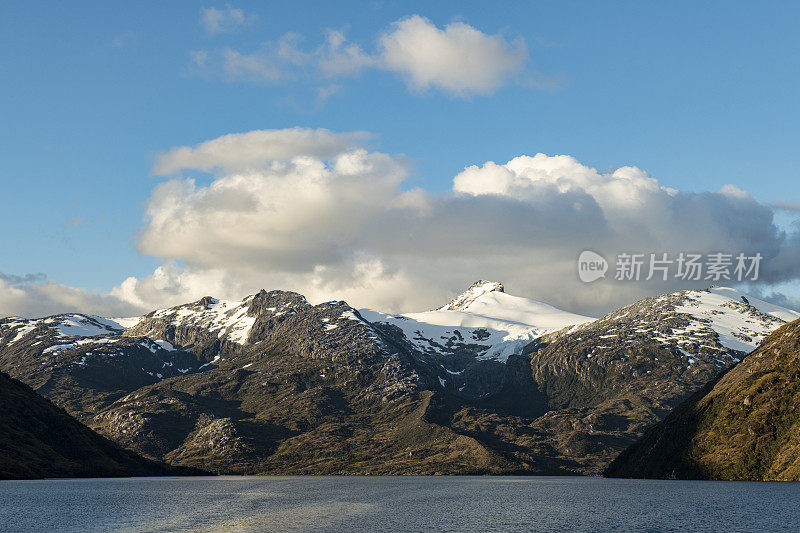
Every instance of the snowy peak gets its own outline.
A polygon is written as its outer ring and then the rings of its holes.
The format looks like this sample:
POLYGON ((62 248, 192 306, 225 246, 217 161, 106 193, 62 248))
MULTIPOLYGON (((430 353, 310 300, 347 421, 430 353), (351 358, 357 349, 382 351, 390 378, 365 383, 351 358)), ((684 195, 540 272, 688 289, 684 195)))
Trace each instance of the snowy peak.
POLYGON ((482 296, 492 292, 504 293, 504 288, 503 283, 480 280, 471 285, 468 289, 452 300, 446 305, 436 310, 439 311, 464 311, 476 300, 482 296))
POLYGON ((185 331, 190 330, 204 330, 221 339, 224 338, 240 344, 244 344, 256 319, 255 313, 251 313, 251 302, 255 296, 249 296, 240 301, 234 301, 222 300, 207 296, 195 302, 179 306, 154 311, 142 317, 137 323, 126 330, 126 334, 151 336, 157 333, 163 335, 162 329, 167 327, 176 328, 181 328, 185 331))
POLYGON ((215 305, 219 303, 219 300, 213 297, 209 296, 205 296, 202 298, 193 305, 203 309, 212 309, 215 305))
POLYGON ((262 290, 241 300, 225 300, 207 297, 192 303, 152 312, 140 318, 135 324, 125 330, 125 336, 144 336, 154 339, 161 339, 196 353, 209 360, 219 354, 238 352, 258 343, 270 341, 275 337, 303 336, 296 346, 316 345, 320 353, 335 345, 340 345, 336 339, 340 337, 358 337, 368 343, 375 340, 371 325, 361 319, 356 310, 342 301, 328 302, 314 306, 309 303, 303 295, 294 292, 277 290, 269 291, 262 290))
POLYGON ((593 321, 593 318, 566 312, 544 303, 507 294, 503 290, 502 283, 479 281, 445 307, 432 311, 399 315, 393 315, 367 309, 360 309, 361 315, 370 322, 397 327, 414 348, 429 356, 469 356, 478 360, 492 360, 504 362, 512 355, 522 352, 523 347, 541 335, 575 325, 593 321))
POLYGON ((0 367, 5 371, 14 370, 14 376, 21 379, 38 375, 42 373, 74 376, 88 370, 94 375, 103 375, 110 388, 125 383, 149 384, 161 379, 187 373, 197 366, 195 358, 190 354, 178 350, 168 342, 142 337, 123 336, 124 328, 118 321, 92 315, 72 313, 33 319, 14 318, 0 319, 0 367))
POLYGON ((713 287, 705 290, 686 290, 648 298, 609 313, 593 323, 554 334, 590 342, 595 347, 586 357, 597 359, 604 351, 629 355, 628 345, 642 344, 659 345, 681 355, 687 369, 697 361, 719 367, 730 365, 759 346, 764 338, 783 324, 800 317, 800 313, 745 295, 733 288, 713 287))

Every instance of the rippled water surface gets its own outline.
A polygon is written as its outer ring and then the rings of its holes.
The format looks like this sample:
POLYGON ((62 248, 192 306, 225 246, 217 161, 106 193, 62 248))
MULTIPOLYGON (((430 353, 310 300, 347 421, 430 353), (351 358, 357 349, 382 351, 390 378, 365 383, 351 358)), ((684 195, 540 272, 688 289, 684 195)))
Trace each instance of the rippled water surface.
POLYGON ((0 531, 444 531, 760 531, 797 531, 800 527, 800 484, 616 480, 569 477, 219 477, 211 478, 158 478, 79 480, 0 481, 0 531))

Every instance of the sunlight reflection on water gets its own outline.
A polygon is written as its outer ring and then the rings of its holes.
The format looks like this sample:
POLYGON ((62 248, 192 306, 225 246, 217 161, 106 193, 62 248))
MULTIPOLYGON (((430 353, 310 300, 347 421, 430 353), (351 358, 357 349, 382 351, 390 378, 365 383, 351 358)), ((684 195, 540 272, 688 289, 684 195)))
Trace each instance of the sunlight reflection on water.
POLYGON ((19 481, 0 481, 0 528, 12 531, 227 531, 458 531, 471 530, 494 531, 716 531, 795 530, 790 525, 800 523, 800 485, 787 483, 744 483, 626 480, 568 477, 267 477, 165 478, 19 481))

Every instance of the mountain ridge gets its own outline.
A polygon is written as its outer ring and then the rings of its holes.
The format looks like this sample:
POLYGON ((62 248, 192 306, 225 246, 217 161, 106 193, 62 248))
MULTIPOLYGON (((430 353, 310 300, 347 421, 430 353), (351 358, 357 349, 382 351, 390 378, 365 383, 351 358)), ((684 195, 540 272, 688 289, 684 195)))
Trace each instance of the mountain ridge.
POLYGON ((228 473, 500 473, 597 474, 623 449, 688 395, 741 358, 740 344, 754 344, 784 321, 773 313, 793 312, 773 306, 768 314, 741 299, 738 292, 686 291, 646 299, 596 319, 568 313, 543 303, 506 294, 499 283, 480 281, 446 305, 457 309, 395 315, 354 308, 339 300, 312 305, 300 293, 264 290, 235 302, 211 297, 115 322, 124 329, 98 321, 88 338, 58 329, 67 318, 0 319, 0 368, 21 379, 100 433, 146 457, 228 473))

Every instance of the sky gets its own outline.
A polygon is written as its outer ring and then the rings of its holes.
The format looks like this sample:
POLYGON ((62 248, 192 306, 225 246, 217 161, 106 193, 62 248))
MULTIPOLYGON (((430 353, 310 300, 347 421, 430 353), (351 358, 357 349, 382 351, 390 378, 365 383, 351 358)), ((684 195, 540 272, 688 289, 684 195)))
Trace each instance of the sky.
POLYGON ((481 2, 200 2, 30 2, 0 3, 0 182, 5 202, 0 217, 0 315, 36 315, 72 311, 127 315, 210 295, 238 298, 262 288, 298 290, 313 300, 340 299, 393 312, 432 308, 479 278, 499 278, 513 294, 545 300, 573 311, 597 314, 652 293, 700 286, 708 282, 580 283, 574 259, 588 247, 610 260, 621 251, 765 253, 762 278, 748 290, 797 308, 800 246, 796 231, 799 139, 797 2, 703 2, 508 2, 497 6, 481 2))

